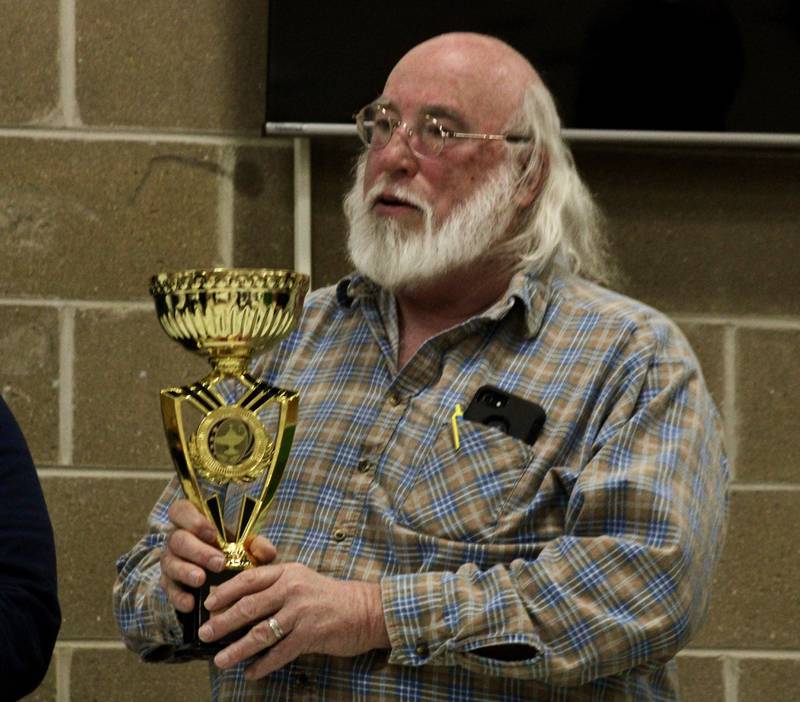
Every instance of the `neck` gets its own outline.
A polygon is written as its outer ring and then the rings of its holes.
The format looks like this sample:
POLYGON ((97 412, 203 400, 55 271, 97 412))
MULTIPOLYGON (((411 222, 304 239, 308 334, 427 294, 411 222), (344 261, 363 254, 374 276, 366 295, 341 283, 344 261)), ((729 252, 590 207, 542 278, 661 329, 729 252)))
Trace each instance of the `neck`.
POLYGON ((402 367, 427 340, 447 329, 457 325, 492 306, 507 289, 513 272, 501 268, 490 274, 491 266, 484 261, 481 265, 449 273, 429 284, 409 289, 398 290, 395 294, 398 309, 399 335, 398 368, 402 367))

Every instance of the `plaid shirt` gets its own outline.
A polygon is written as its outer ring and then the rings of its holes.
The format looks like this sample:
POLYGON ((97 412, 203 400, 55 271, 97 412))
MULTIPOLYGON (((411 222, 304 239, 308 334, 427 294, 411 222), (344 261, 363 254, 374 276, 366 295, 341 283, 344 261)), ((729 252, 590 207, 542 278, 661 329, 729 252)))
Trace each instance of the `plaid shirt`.
MULTIPOLYGON (((494 307, 426 342, 403 369, 397 369, 398 328, 394 298, 359 276, 311 294, 299 329, 253 368, 270 384, 300 391, 301 409, 293 450, 264 529, 284 562, 298 561, 332 577, 380 582, 391 649, 351 658, 305 656, 265 679, 246 683, 241 668, 221 672, 210 666, 214 700, 677 700, 674 656, 695 631, 705 610, 712 572, 722 544, 728 474, 718 417, 691 349, 674 324, 652 309, 574 277, 553 276, 543 280, 519 273, 494 307), (464 408, 484 383, 540 404, 548 413, 542 433, 532 446, 485 425, 459 419, 460 446, 456 449, 450 420, 457 404, 464 408), (514 650, 519 661, 500 654, 514 650)), ((158 584, 158 559, 167 524, 166 509, 180 491, 173 480, 152 512, 149 532, 119 563, 114 605, 126 643, 146 658, 160 655, 181 636, 175 616, 158 584)))

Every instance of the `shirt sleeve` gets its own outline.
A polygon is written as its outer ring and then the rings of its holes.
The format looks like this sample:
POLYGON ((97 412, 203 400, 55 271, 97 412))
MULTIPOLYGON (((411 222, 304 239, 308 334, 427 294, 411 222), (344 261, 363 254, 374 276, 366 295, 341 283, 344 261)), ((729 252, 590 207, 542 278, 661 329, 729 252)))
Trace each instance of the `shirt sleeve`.
POLYGON ((147 661, 170 660, 176 647, 182 643, 182 630, 175 611, 160 583, 160 558, 167 535, 169 522, 167 515, 170 504, 183 495, 176 477, 167 486, 149 516, 147 533, 136 543, 132 549, 117 560, 117 576, 113 589, 113 599, 114 613, 123 639, 128 647, 147 661))
POLYGON ((593 434, 585 438, 584 461, 577 471, 569 496, 563 534, 546 543, 535 559, 519 560, 482 570, 469 562, 453 572, 420 573, 385 577, 381 583, 386 624, 392 646, 389 662, 406 665, 459 665, 483 674, 536 679, 552 685, 573 686, 673 657, 698 627, 706 608, 712 573, 721 549, 727 505, 728 468, 722 445, 720 420, 690 349, 677 332, 640 357, 641 363, 625 363, 613 390, 616 398, 593 434), (510 651, 516 655, 494 657, 488 649, 510 651))
POLYGON ((61 621, 61 616, 57 593, 56 558, 52 527, 34 465, 22 433, 5 403, 0 398, 0 659, 3 663, 3 697, 18 699, 35 689, 44 677, 48 667, 61 621))

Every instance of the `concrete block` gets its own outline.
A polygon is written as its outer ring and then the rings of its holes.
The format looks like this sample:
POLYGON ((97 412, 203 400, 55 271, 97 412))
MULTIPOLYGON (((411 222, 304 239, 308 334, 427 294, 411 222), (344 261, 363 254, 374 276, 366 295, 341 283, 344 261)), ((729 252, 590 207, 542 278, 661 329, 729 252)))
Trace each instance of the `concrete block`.
POLYGON ((72 654, 70 682, 70 700, 88 700, 123 702, 163 702, 167 700, 185 700, 193 702, 202 702, 210 700, 210 690, 208 663, 199 661, 174 665, 141 662, 135 654, 126 650, 77 649, 72 654))
POLYGON ((800 578, 800 561, 797 557, 796 535, 800 529, 800 493, 795 491, 736 491, 732 492, 730 517, 726 546, 714 580, 710 611, 704 626, 692 642, 692 646, 703 648, 741 648, 746 649, 797 650, 797 628, 800 621, 800 600, 797 596, 797 583, 800 578))
POLYGON ((55 534, 58 561, 59 595, 62 611, 62 625, 59 636, 61 640, 86 639, 120 639, 112 612, 111 589, 116 576, 115 563, 118 557, 129 550, 145 532, 147 516, 167 483, 155 475, 153 479, 73 478, 43 476, 42 484, 55 534))
POLYGON ((202 379, 210 370, 210 365, 198 355, 191 353, 169 338, 160 326, 154 309, 150 311, 87 310, 77 314, 75 327, 74 460, 75 465, 159 467, 172 468, 166 444, 161 416, 159 393, 162 388, 182 385, 202 379))
POLYGON ((294 234, 294 208, 293 153, 291 142, 266 141, 263 147, 245 147, 238 149, 233 179, 234 187, 234 265, 241 267, 294 268, 293 240, 294 234))
POLYGON ((312 248, 313 272, 313 284, 315 288, 334 283, 353 269, 348 257, 346 247, 347 227, 342 207, 343 198, 352 186, 355 162, 360 151, 360 142, 354 136, 353 139, 321 139, 313 141, 311 157, 314 177, 312 185, 312 229, 314 233, 312 248))
POLYGON ((77 92, 82 120, 89 125, 131 126, 152 128, 241 131, 259 134, 264 117, 266 62, 266 23, 267 3, 260 0, 240 0, 222 3, 212 0, 199 0, 189 3, 172 0, 144 0, 132 4, 123 0, 111 0, 101 3, 77 0, 77 92))
POLYGON ((724 702, 723 663, 721 658, 691 657, 691 651, 677 657, 680 688, 680 702, 724 702))
POLYGON ((28 0, 24 3, 13 0, 0 0, 0 106, 0 125, 16 125, 51 122, 58 117, 59 97, 59 0, 28 0))
POLYGON ((684 313, 800 315, 800 297, 793 293, 800 287, 800 239, 797 235, 797 223, 800 218, 800 157, 797 153, 732 150, 709 151, 694 147, 679 149, 635 147, 605 147, 579 145, 574 148, 578 166, 607 215, 614 253, 619 259, 626 279, 624 291, 667 312, 684 313))
POLYGON ((786 330, 739 329, 737 333, 736 392, 737 422, 739 442, 737 458, 737 479, 796 483, 800 482, 800 447, 796 438, 800 435, 800 416, 798 398, 800 383, 800 331, 786 330))
POLYGON ((681 323, 681 328, 686 336, 699 360, 706 383, 713 398, 718 407, 721 411, 724 405, 725 379, 724 356, 725 328, 719 325, 713 325, 697 323, 681 323))
POLYGON ((46 307, 0 306, 0 392, 14 414, 25 436, 34 459, 38 463, 53 463, 59 458, 59 327, 58 310, 46 307))
POLYGON ((738 702, 763 702, 767 700, 771 702, 796 702, 800 697, 800 660, 786 660, 745 659, 739 662, 739 687, 738 702))
POLYGON ((164 270, 220 265, 217 250, 217 181, 221 174, 216 147, 181 144, 153 144, 113 141, 32 140, 4 139, 0 159, 0 295, 115 300, 146 299, 149 276, 164 270))

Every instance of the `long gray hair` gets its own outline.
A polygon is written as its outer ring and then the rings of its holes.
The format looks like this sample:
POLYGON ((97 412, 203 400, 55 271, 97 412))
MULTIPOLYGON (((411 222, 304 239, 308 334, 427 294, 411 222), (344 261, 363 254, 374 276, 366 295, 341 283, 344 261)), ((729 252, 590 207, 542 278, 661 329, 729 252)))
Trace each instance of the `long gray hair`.
POLYGON ((514 248, 517 255, 522 254, 521 267, 539 273, 553 267, 563 271, 575 273, 602 283, 611 283, 618 276, 609 258, 603 217, 591 194, 577 172, 572 155, 561 134, 561 124, 551 95, 543 84, 535 82, 526 89, 521 109, 509 126, 509 132, 533 134, 533 143, 522 147, 512 146, 514 150, 522 148, 527 157, 520 176, 520 183, 541 181, 540 189, 534 202, 525 213, 509 246, 514 248))

